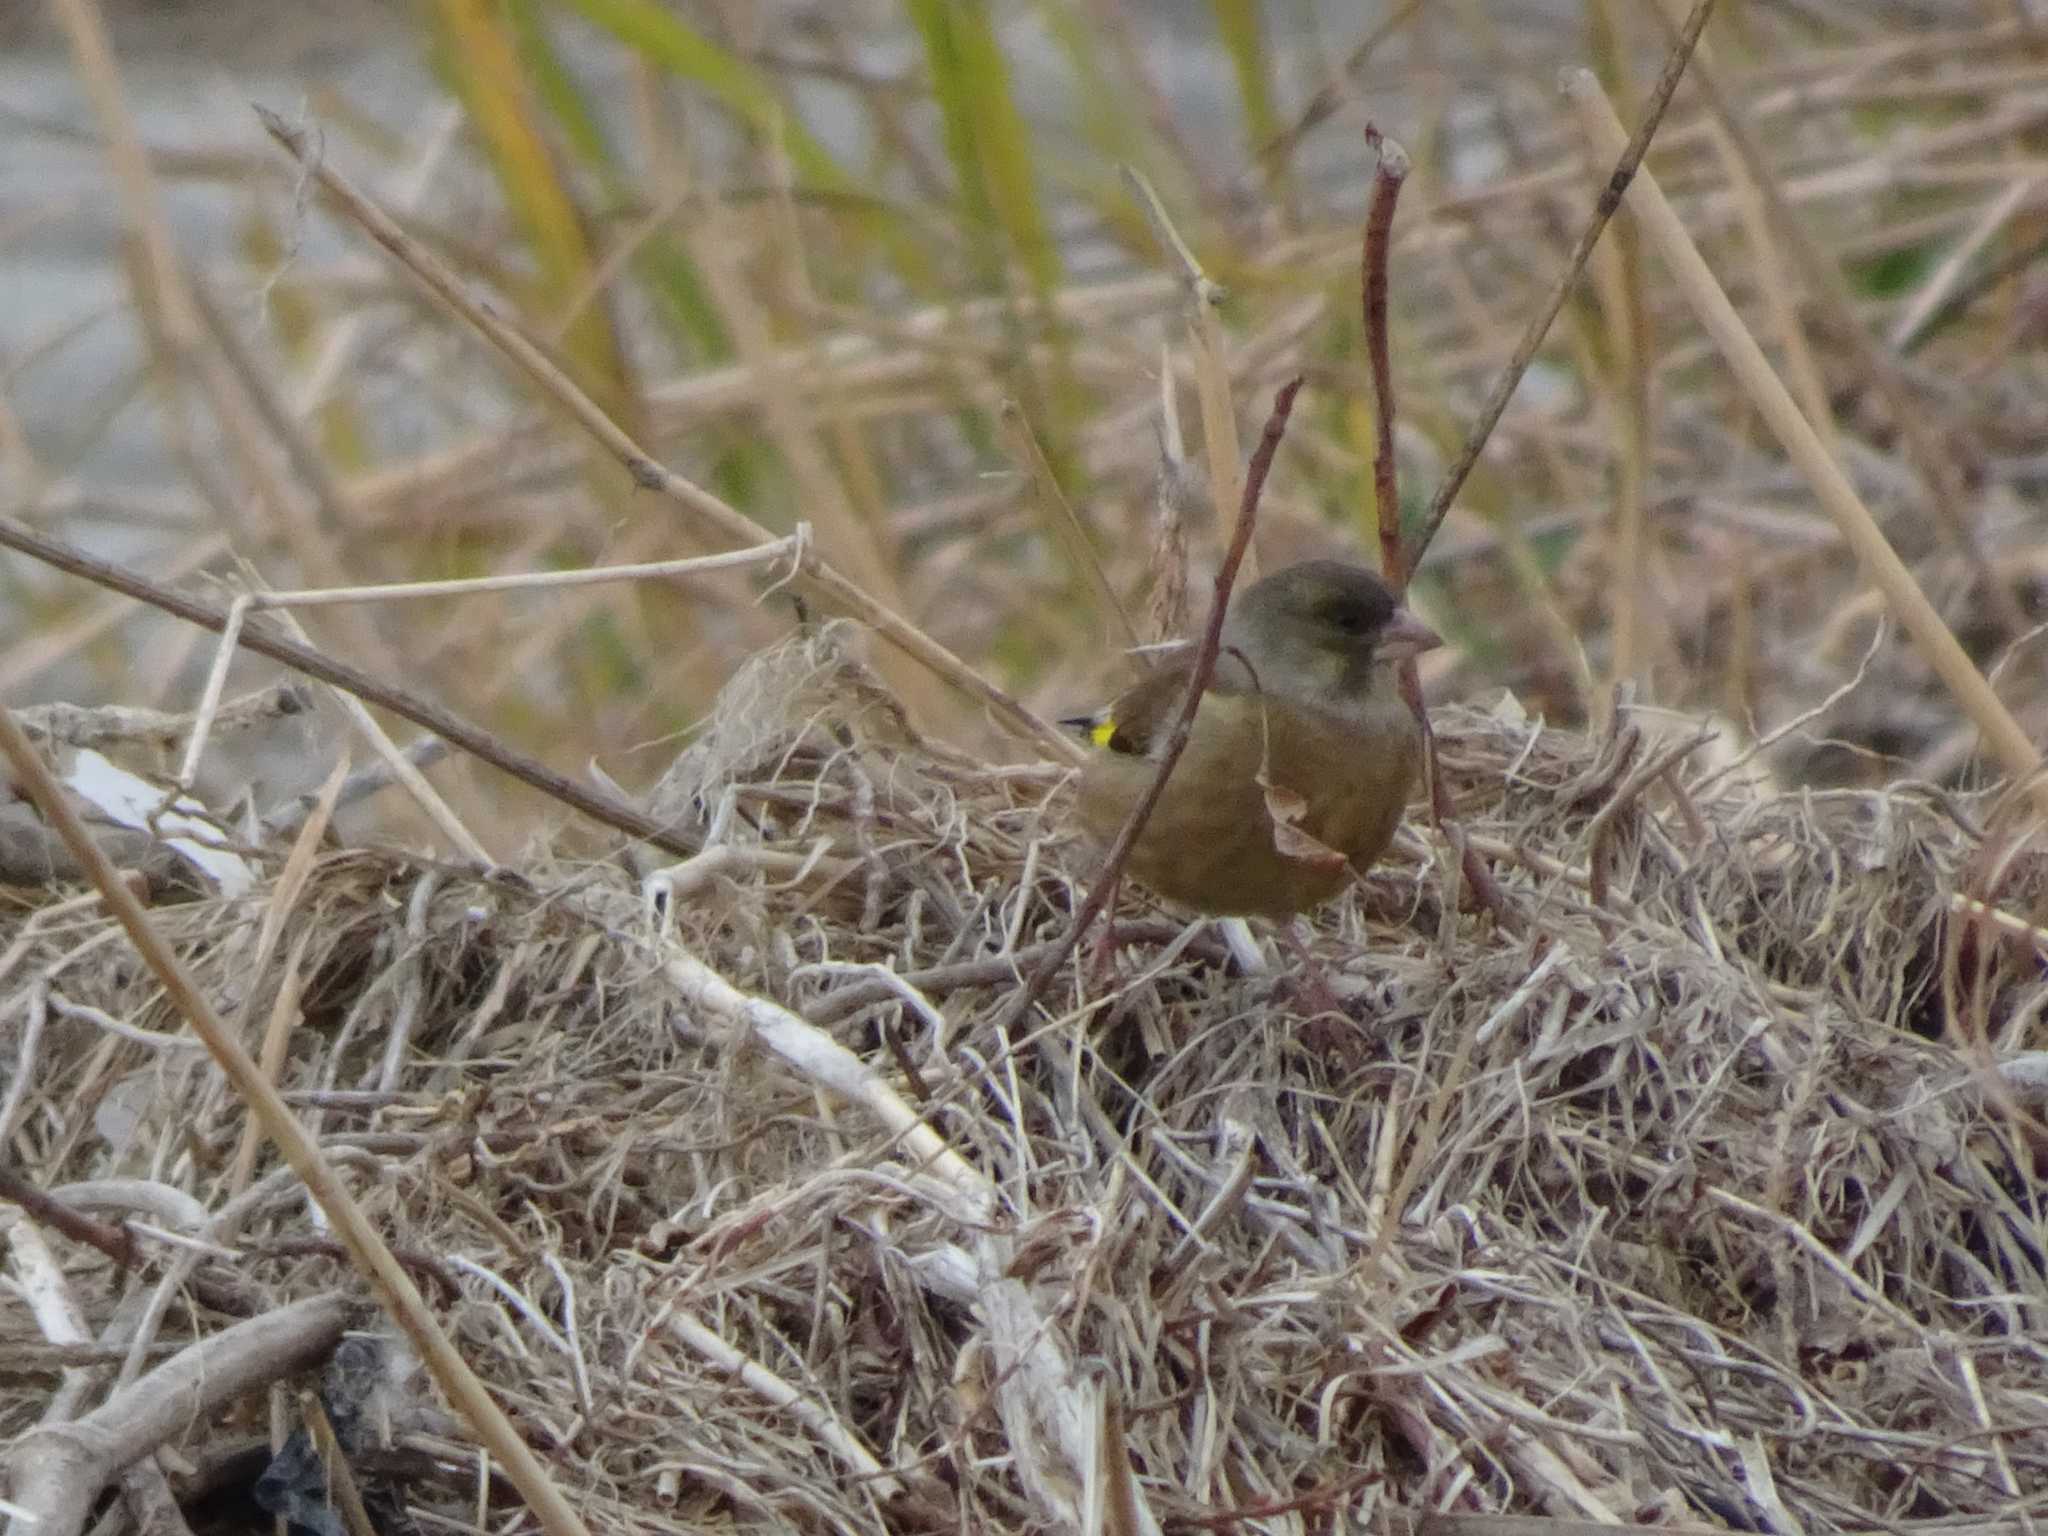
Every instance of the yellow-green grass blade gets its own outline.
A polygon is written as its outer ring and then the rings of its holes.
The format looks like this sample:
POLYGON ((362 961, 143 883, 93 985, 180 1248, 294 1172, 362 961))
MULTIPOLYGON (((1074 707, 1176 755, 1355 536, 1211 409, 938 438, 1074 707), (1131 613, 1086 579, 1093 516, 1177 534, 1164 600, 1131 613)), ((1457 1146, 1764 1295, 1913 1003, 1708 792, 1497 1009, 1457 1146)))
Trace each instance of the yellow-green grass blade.
POLYGON ((799 192, 823 201, 842 200, 854 210, 853 225, 883 240, 900 277, 917 293, 931 289, 930 262, 896 217, 888 216, 882 199, 846 169, 802 123, 769 77, 653 0, 560 0, 561 4, 619 40, 656 67, 705 92, 756 135, 777 145, 795 172, 799 192))
POLYGON ((536 272, 527 309, 540 334, 555 334, 559 354, 581 385, 630 431, 638 419, 637 397, 606 303, 589 297, 597 280, 598 261, 583 214, 555 158, 537 108, 536 94, 521 62, 516 37, 502 9, 490 0, 433 0, 442 43, 440 63, 464 104, 515 222, 533 258, 536 272), (569 321, 557 331, 556 321, 566 314, 569 321))

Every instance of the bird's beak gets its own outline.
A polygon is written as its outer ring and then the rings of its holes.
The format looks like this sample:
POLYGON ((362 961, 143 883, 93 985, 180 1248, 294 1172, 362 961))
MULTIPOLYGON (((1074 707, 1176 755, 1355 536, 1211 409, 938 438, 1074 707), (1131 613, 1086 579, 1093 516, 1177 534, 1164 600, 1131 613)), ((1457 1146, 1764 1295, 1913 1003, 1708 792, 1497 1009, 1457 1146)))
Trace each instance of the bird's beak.
POLYGON ((1375 652, 1381 659, 1404 660, 1443 645, 1442 637, 1403 606, 1396 609, 1379 637, 1375 652))

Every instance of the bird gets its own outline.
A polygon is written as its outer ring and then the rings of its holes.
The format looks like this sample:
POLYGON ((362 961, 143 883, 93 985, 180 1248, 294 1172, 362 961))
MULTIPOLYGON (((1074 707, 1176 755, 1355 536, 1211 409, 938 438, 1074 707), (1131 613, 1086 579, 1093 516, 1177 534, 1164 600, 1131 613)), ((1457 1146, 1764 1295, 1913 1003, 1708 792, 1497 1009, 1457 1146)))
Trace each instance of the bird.
MULTIPOLYGON (((1381 857, 1399 824, 1421 763, 1421 724, 1399 693, 1394 664, 1443 643, 1372 570, 1345 562, 1316 559, 1282 568, 1244 589, 1226 613, 1214 672, 1194 717, 1187 744, 1130 855, 1127 871, 1158 895, 1210 917, 1294 918, 1322 904, 1381 857)), ((1093 840, 1107 847, 1151 784, 1181 708, 1195 655, 1189 646, 1098 710, 1064 720, 1091 748, 1080 771, 1078 818, 1093 840)))

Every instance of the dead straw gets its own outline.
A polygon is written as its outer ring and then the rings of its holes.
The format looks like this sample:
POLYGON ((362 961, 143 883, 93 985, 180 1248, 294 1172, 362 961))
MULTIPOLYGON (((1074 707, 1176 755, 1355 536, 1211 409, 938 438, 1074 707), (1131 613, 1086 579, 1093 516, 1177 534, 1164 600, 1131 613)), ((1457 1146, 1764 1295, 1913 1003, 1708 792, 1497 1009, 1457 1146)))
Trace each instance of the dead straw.
POLYGON ((459 1353, 325 1154, 305 1132, 254 1058, 231 1031, 129 887, 89 833, 10 711, 0 704, 0 750, 48 823, 56 829, 175 1007, 202 1041, 332 1224, 387 1311, 417 1347, 442 1390, 461 1408, 478 1437, 496 1455, 550 1536, 587 1536, 586 1526, 459 1353))
MULTIPOLYGON (((2006 769, 2018 781, 2034 781, 2041 754, 1997 697, 1886 537, 1844 473, 1803 416, 1715 278, 1653 177, 1644 169, 1628 184, 1629 205, 1671 268, 1677 282, 1761 414, 1798 467, 1887 602, 2006 769)), ((1624 132, 1590 71, 1576 70, 1565 75, 1564 87, 1596 152, 1610 154, 1625 149, 1624 132)), ((2048 811, 2048 781, 2035 784, 2037 803, 2048 811)))
MULTIPOLYGON (((263 125, 336 204, 439 301, 489 339, 547 396, 626 468, 637 485, 660 493, 689 516, 695 526, 735 546, 769 543, 775 536, 753 519, 648 454, 536 345, 499 313, 473 296, 468 286, 318 155, 308 134, 267 109, 256 108, 263 125)), ((938 676, 981 704, 1055 760, 1079 762, 1082 749, 1053 726, 981 676, 919 628, 881 604, 824 560, 809 560, 796 575, 796 586, 834 612, 851 614, 938 676)))

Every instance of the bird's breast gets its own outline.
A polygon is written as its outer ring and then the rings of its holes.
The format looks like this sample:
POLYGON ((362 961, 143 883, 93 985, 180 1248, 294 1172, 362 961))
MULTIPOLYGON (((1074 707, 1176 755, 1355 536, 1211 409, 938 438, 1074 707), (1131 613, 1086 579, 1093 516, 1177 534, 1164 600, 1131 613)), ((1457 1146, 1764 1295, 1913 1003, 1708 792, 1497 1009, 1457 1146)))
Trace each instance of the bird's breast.
MULTIPOLYGON (((1383 853, 1400 821, 1420 763, 1419 730, 1404 705, 1366 722, 1268 696, 1209 695, 1202 704, 1185 750, 1132 855, 1131 873, 1161 894, 1209 913, 1287 915, 1312 907, 1342 888, 1352 869, 1364 870, 1383 853), (1313 841, 1290 838, 1276 824, 1276 813, 1313 841), (1317 843, 1339 857, 1315 856, 1317 843)), ((1111 840, 1158 770, 1153 758, 1100 751, 1085 768, 1080 787, 1080 817, 1099 840, 1111 840)))

